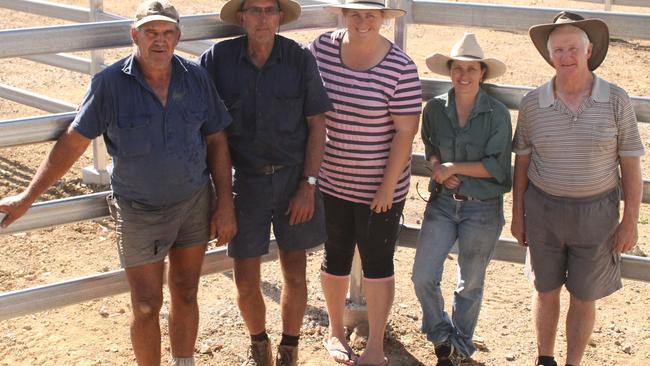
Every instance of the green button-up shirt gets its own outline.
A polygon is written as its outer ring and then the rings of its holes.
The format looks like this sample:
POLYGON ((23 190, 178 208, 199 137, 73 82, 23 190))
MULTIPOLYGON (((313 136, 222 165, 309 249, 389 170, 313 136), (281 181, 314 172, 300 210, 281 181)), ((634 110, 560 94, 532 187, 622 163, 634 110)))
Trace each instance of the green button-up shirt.
MULTIPOLYGON (((434 155, 439 155, 440 163, 453 162, 481 162, 492 177, 488 178, 479 178, 459 175, 462 184, 454 190, 444 188, 442 194, 448 194, 456 193, 484 200, 497 197, 509 191, 512 185, 511 164, 511 151, 512 129, 509 111, 505 105, 487 94, 484 90, 480 89, 474 106, 463 129, 459 126, 453 87, 448 93, 435 97, 428 102, 424 110, 421 136, 425 145, 425 154, 428 161, 434 155)), ((429 190, 433 191, 435 183, 432 179, 429 185, 429 190)))

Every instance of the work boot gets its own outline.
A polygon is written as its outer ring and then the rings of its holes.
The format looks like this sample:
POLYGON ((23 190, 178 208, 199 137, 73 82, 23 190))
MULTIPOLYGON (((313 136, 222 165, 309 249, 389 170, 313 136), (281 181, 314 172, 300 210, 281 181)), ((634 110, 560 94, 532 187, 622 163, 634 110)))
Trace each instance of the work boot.
POLYGON ((435 353, 437 357, 437 361, 436 366, 458 366, 462 363, 462 358, 457 352, 455 348, 450 343, 446 342, 435 346, 435 353))
POLYGON ((262 341, 253 341, 249 347, 247 356, 247 360, 240 366, 272 366, 273 359, 271 346, 269 340, 262 341))
POLYGON ((297 366, 298 356, 298 347, 296 346, 279 345, 277 350, 276 357, 276 361, 275 366, 297 366))

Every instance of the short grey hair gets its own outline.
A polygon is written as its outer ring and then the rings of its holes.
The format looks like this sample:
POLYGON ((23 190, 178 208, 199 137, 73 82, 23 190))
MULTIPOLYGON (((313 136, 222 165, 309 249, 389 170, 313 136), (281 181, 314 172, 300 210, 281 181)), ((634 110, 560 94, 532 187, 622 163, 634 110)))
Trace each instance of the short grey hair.
POLYGON ((585 48, 585 54, 588 50, 590 42, 589 38, 585 31, 578 27, 569 24, 565 24, 557 27, 552 31, 550 33, 548 37, 547 44, 547 49, 550 55, 552 54, 551 43, 551 38, 556 31, 563 29, 570 30, 571 32, 580 36, 582 41, 585 48))

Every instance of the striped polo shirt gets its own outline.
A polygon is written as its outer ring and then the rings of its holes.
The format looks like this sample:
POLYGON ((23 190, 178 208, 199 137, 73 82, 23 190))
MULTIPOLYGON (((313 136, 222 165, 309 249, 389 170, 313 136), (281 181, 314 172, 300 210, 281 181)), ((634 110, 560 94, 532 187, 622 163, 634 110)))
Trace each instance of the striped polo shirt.
POLYGON ((527 94, 523 99, 520 106, 517 126, 513 143, 513 152, 519 155, 531 154, 531 160, 527 176, 533 184, 549 194, 564 197, 588 197, 611 190, 617 186, 619 179, 618 169, 619 157, 640 156, 644 155, 644 148, 640 138, 635 113, 629 97, 623 89, 594 75, 594 79, 591 96, 586 99, 575 114, 559 99, 555 98, 553 90, 553 80, 527 94))
MULTIPOLYGON (((380 63, 366 71, 356 71, 348 68, 341 62, 341 37, 332 41, 332 33, 328 32, 318 37, 311 45, 328 95, 334 106, 334 110, 326 113, 327 135, 324 158, 319 175, 319 187, 323 192, 349 201, 367 204, 371 203, 382 181, 395 131, 392 115, 416 115, 420 113, 422 100, 420 82, 415 63, 396 45, 392 45, 388 53, 380 63)), ((397 202, 404 200, 408 192, 410 180, 410 158, 398 181, 392 201, 397 202)))

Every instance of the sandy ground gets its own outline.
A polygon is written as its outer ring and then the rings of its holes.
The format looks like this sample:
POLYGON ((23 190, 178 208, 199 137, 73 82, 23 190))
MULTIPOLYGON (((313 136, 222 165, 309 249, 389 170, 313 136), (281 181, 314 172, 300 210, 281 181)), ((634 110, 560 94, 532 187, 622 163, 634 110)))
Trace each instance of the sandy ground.
MULTIPOLYGON (((0 322, 0 365, 126 365, 134 363, 128 332, 130 307, 127 295, 120 295, 0 322)), ((113 226, 109 220, 95 220, 31 232, 0 236, 0 292, 6 292, 113 270, 119 267, 114 241, 113 226)), ((522 265, 494 261, 489 268, 484 303, 476 334, 482 346, 468 365, 530 365, 536 352, 533 329, 530 320, 530 287, 522 274, 522 265)), ((598 303, 599 313, 595 330, 584 360, 584 365, 650 365, 650 284, 624 280, 624 289, 598 303)), ((232 274, 228 272, 202 277, 200 291, 201 321, 195 356, 201 365, 239 365, 243 360, 247 340, 244 327, 235 304, 232 274)), ((385 344, 393 365, 435 365, 434 349, 419 332, 421 312, 409 281, 414 249, 399 248, 396 255, 397 291, 385 344)), ((535 86, 547 80, 554 72, 539 56, 525 34, 472 29, 489 55, 500 57, 510 69, 494 83, 535 86)), ((21 59, 0 59, 0 82, 40 93, 73 103, 79 103, 89 80, 88 76, 46 66, 21 59)), ((598 70, 599 75, 625 88, 630 95, 650 96, 650 42, 635 40, 613 41, 606 61, 598 70)), ((327 329, 327 318, 318 279, 321 252, 314 252, 308 259, 309 305, 305 318, 301 348, 301 365, 333 365, 319 343, 327 329)), ((52 144, 48 143, 0 150, 0 197, 19 192, 28 182, 52 144)), ((407 51, 416 62, 422 76, 433 77, 424 64, 425 55, 435 52, 448 52, 452 44, 467 30, 455 27, 410 26, 407 51)), ((277 262, 263 265, 263 289, 267 301, 268 329, 274 341, 279 341, 280 327, 278 302, 281 286, 277 262)), ((73 196, 107 189, 99 186, 87 186, 81 182, 79 169, 92 163, 88 152, 62 180, 43 196, 43 200, 73 196)), ((66 23, 0 9, 0 29, 5 29, 66 23)), ((484 3, 503 3, 561 8, 601 9, 603 5, 563 0, 525 0, 493 1, 473 0, 484 3)), ((419 225, 424 205, 415 192, 416 182, 424 188, 425 178, 414 178, 404 221, 419 225)), ((635 255, 650 253, 650 206, 644 204, 639 222, 640 240, 635 255)), ((38 115, 44 112, 0 99, 0 120, 38 115)), ((221 3, 205 0, 176 2, 181 14, 214 12, 221 3)), ((107 11, 127 16, 133 13, 137 1, 108 1, 104 3, 107 11)), ((443 283, 448 300, 454 287, 455 257, 450 255, 443 283)), ((166 320, 169 306, 166 301, 162 313, 163 357, 169 357, 166 320)), ((105 51, 107 63, 128 55, 128 48, 105 51)), ((303 42, 310 42, 320 31, 286 34, 303 42)), ((564 332, 559 330, 557 357, 564 359, 564 332)), ((615 11, 650 12, 650 8, 613 6, 615 11)), ((87 0, 68 0, 57 2, 87 7, 87 0)), ((648 128, 641 126, 643 140, 648 142, 648 128)), ((422 144, 416 139, 413 151, 422 152, 422 144)), ((506 214, 508 222, 511 198, 507 196, 506 214)), ((650 171, 647 155, 643 160, 645 171, 650 171)), ((510 236, 506 226, 502 236, 510 236)))

